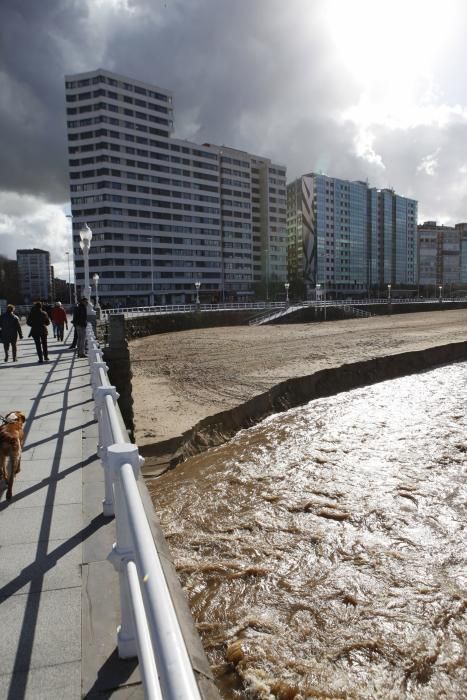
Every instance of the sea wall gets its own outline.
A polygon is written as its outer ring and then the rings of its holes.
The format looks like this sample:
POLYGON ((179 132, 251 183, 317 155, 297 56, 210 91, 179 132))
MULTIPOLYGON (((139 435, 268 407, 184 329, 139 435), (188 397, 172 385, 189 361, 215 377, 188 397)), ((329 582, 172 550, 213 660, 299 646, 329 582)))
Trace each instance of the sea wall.
MULTIPOLYGON (((261 310, 256 309, 249 311, 243 311, 201 312, 142 316, 125 320, 126 338, 131 339, 162 333, 203 328, 242 325, 247 325, 250 320, 262 313, 261 310)), ((368 305, 364 307, 360 307, 374 315, 384 315, 456 309, 461 308, 467 308, 467 303, 432 302, 424 304, 397 303, 368 305)), ((325 309, 311 307, 303 308, 289 315, 281 317, 274 322, 278 324, 323 322, 325 313, 328 321, 352 318, 352 313, 337 307, 330 306, 325 309)))
POLYGON ((137 338, 155 334, 203 328, 227 326, 247 325, 249 320, 261 312, 257 310, 251 311, 213 312, 202 312, 156 315, 150 315, 126 319, 126 334, 129 339, 137 338))

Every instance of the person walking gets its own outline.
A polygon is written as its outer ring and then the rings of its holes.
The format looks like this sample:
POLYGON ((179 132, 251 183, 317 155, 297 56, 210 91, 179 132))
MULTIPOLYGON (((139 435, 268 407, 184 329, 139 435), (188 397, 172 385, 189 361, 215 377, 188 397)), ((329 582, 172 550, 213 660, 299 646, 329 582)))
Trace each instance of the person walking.
POLYGON ((74 328, 73 334, 73 338, 72 342, 70 346, 69 345, 70 349, 75 349, 77 346, 77 335, 76 318, 78 311, 79 307, 77 303, 73 308, 72 311, 72 315, 71 322, 74 328))
POLYGON ((12 349, 12 356, 13 362, 17 362, 17 350, 16 346, 18 337, 22 340, 23 336, 19 318, 19 317, 14 314, 15 306, 9 303, 7 306, 6 312, 0 316, 0 335, 3 343, 5 355, 4 360, 6 362, 8 361, 10 344, 12 349))
POLYGON ((47 326, 51 323, 48 314, 42 309, 42 302, 36 301, 27 318, 27 323, 31 328, 31 334, 34 340, 40 364, 44 361, 48 361, 48 352, 47 341, 48 331, 47 326))
POLYGON ((56 335, 53 325, 52 318, 52 312, 53 308, 51 304, 48 301, 42 300, 42 309, 46 312, 48 316, 50 321, 52 322, 53 332, 54 337, 55 339, 56 335))
POLYGON ((64 332, 64 326, 68 331, 68 321, 66 313, 60 301, 57 301, 51 313, 51 317, 54 331, 54 336, 58 340, 63 342, 64 332))
POLYGON ((74 323, 77 333, 77 339, 78 357, 82 358, 86 356, 86 336, 87 314, 87 307, 88 303, 87 298, 83 297, 80 301, 77 308, 76 313, 74 316, 74 323))

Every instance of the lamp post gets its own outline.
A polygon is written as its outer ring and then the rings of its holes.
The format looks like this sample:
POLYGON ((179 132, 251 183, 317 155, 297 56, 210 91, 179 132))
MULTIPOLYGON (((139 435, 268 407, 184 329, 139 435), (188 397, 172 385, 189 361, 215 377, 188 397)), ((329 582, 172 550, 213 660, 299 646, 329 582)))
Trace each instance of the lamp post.
POLYGON ((198 280, 194 283, 196 290, 196 302, 197 308, 199 308, 200 302, 199 295, 199 291, 201 284, 198 280))
MULTIPOLYGON (((321 284, 318 282, 315 286, 315 305, 317 302, 319 297, 321 302, 321 284)), ((323 319, 325 322, 326 318, 326 289, 324 281, 323 283, 323 298, 324 304, 323 319)))
POLYGON ((80 230, 80 246, 83 252, 84 260, 84 267, 85 283, 82 292, 82 297, 84 297, 88 300, 87 307, 87 321, 91 323, 96 333, 96 313, 92 305, 91 298, 91 290, 89 276, 89 250, 91 246, 92 232, 88 225, 86 223, 80 230))
POLYGON ((69 300, 69 304, 71 308, 72 302, 71 281, 70 264, 70 253, 68 250, 66 253, 67 257, 68 267, 68 280, 69 300))
POLYGON ((73 255, 73 270, 74 274, 73 293, 73 297, 74 303, 76 306, 77 302, 77 298, 76 279, 75 260, 74 251, 73 228, 72 220, 73 218, 71 213, 70 215, 66 215, 66 218, 70 220, 71 230, 71 239, 73 255))
POLYGON ((93 275, 93 279, 95 287, 95 305, 96 311, 99 307, 98 290, 99 275, 100 274, 96 273, 93 275))
POLYGON ((266 300, 268 303, 269 299, 269 248, 265 248, 266 256, 266 300))
POLYGON ((80 231, 80 247, 83 252, 84 260, 84 286, 82 290, 82 296, 83 296, 90 300, 91 294, 91 290, 89 278, 89 251, 91 246, 92 232, 88 225, 84 224, 80 231))
POLYGON ((443 289, 441 285, 440 284, 438 288, 439 290, 439 301, 442 302, 442 289, 443 289))
POLYGON ((286 292, 286 304, 288 307, 289 303, 289 291, 290 283, 286 282, 284 285, 286 292))
POLYGON ((324 280, 323 285, 323 291, 324 309, 324 321, 326 321, 327 317, 326 295, 326 283, 324 280))
POLYGON ((391 284, 389 284, 387 285, 388 295, 388 303, 391 303, 391 284))
POLYGON ((151 297, 150 302, 153 307, 155 305, 154 286, 154 270, 153 249, 153 241, 151 237, 150 241, 151 265, 151 297))

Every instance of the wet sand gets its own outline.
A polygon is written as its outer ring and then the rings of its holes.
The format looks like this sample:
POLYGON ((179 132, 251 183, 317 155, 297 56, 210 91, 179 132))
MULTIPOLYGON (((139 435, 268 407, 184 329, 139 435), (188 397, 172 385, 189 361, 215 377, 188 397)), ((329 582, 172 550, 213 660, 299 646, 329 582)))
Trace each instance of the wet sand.
POLYGON ((159 442, 178 436, 204 418, 239 405, 289 378, 308 375, 320 370, 355 362, 467 340, 467 309, 450 311, 426 312, 321 323, 298 324, 252 327, 224 327, 159 334, 131 341, 130 347, 136 432, 136 442, 140 445, 159 442))

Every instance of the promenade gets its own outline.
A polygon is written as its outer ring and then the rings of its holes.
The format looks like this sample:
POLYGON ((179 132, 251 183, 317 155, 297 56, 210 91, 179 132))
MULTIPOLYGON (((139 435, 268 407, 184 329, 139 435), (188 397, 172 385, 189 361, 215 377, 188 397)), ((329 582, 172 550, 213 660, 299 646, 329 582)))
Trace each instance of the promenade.
POLYGON ((103 470, 96 456, 97 426, 94 420, 88 360, 79 358, 68 347, 49 336, 49 363, 38 364, 32 338, 18 342, 18 362, 0 363, 0 415, 19 409, 27 415, 21 472, 16 476, 12 500, 7 504, 3 490, 0 502, 0 700, 100 697, 134 698, 143 697, 136 660, 122 661, 117 658, 116 637, 118 599, 117 576, 107 559, 115 537, 114 519, 102 516, 103 470))

